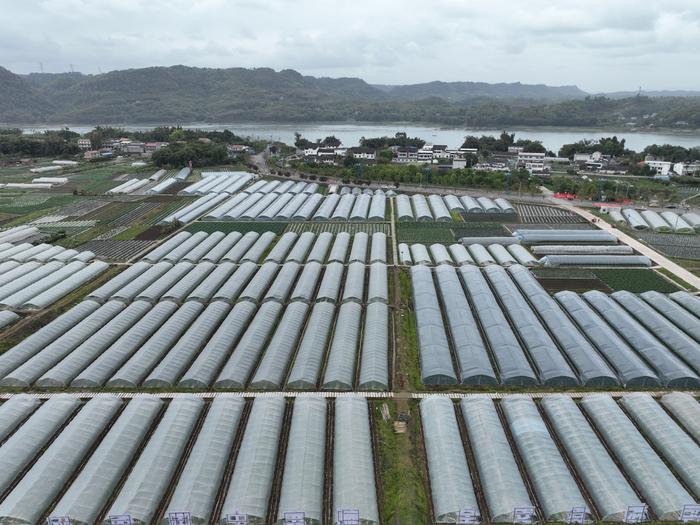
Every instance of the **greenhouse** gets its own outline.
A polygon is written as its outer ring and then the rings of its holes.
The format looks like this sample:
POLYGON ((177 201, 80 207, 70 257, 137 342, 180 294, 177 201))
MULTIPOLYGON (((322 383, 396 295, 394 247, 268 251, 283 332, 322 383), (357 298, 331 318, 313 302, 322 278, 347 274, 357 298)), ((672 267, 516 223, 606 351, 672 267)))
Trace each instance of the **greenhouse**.
POLYGON ((319 262, 311 262, 306 264, 305 264, 303 269, 290 296, 290 301, 303 301, 310 304, 314 299, 316 290, 321 274, 323 267, 319 262))
MULTIPOLYGON (((218 267, 214 263, 204 262, 196 264, 188 273, 165 292, 161 297, 162 300, 170 300, 180 304, 189 298, 190 294, 218 267)), ((223 270, 232 271, 233 263, 223 263, 223 270)), ((221 284, 221 279, 218 279, 219 284, 221 284)))
POLYGON ((246 426, 234 469, 221 511, 221 521, 225 520, 226 516, 236 513, 247 514, 248 525, 263 525, 267 524, 268 502, 271 493, 276 466, 279 440, 282 428, 286 401, 282 398, 255 398, 246 426))
POLYGON ((428 203, 425 197, 421 194, 415 194, 411 196, 411 200, 415 214, 415 219, 418 221, 433 221, 433 216, 429 208, 428 203))
POLYGON ((341 232, 336 234, 328 259, 328 263, 336 262, 345 263, 347 258, 348 250, 350 246, 350 241, 351 237, 349 233, 345 232, 341 232))
POLYGON ((677 520, 684 506, 689 503, 694 503, 693 497, 689 494, 640 433, 613 399, 609 396, 601 394, 594 394, 584 397, 581 404, 611 451, 615 454, 631 480, 635 485, 658 519, 662 521, 672 521, 677 520))
POLYGON ((516 259, 517 263, 527 267, 533 267, 539 265, 539 261, 522 246, 518 244, 510 244, 506 246, 509 253, 516 259))
POLYGON ((634 349, 627 344, 578 294, 570 291, 562 291, 554 294, 554 297, 577 325, 582 333, 587 335, 592 343, 607 360, 615 370, 623 385, 629 388, 642 387, 657 387, 662 385, 656 374, 637 353, 634 349))
POLYGON ((645 302, 683 331, 697 342, 700 342, 700 325, 696 317, 666 295, 656 291, 649 291, 638 294, 645 302))
POLYGON ((382 192, 380 193, 376 193, 372 196, 370 205, 368 213, 366 218, 371 221, 384 221, 386 218, 386 195, 382 192))
POLYGON ((310 251, 315 239, 315 234, 311 232, 307 231, 301 234, 292 248, 285 258, 285 262, 294 261, 294 262, 303 263, 306 259, 309 252, 310 251))
POLYGON ((194 301, 184 304, 115 372, 106 384, 109 387, 135 387, 139 385, 156 365, 175 344, 194 322, 204 309, 204 304, 194 301))
POLYGON ((583 385, 587 386, 608 387, 616 387, 619 383, 617 377, 604 360, 578 330, 569 318, 530 272, 522 266, 514 265, 509 268, 510 275, 539 316, 570 361, 574 366, 583 385))
POLYGON ((514 519, 514 508, 534 508, 529 495, 493 401, 487 398, 472 397, 463 399, 460 404, 471 448, 490 515, 490 521, 494 523, 512 523, 514 519))
POLYGON ((486 247, 481 244, 469 244, 468 247, 469 252, 476 264, 480 266, 484 266, 493 264, 497 264, 495 260, 489 252, 486 247))
POLYGON ((632 255, 635 251, 629 246, 621 244, 622 245, 536 245, 531 247, 532 252, 536 255, 632 255))
POLYGON ((307 196, 306 201, 292 214, 292 220, 299 220, 303 221, 310 220, 318 210, 319 206, 324 200, 324 196, 318 193, 314 193, 307 196))
MULTIPOLYGON (((340 289, 342 284, 342 280, 345 269, 344 265, 338 262, 335 262, 325 265, 323 277, 316 296, 316 302, 321 302, 326 301, 334 303, 338 301, 340 289)), ((364 265, 356 264, 355 267, 357 272, 361 265, 364 269, 364 265)))
POLYGON ((428 201, 432 214, 436 221, 446 221, 448 222, 452 220, 451 215, 442 197, 438 195, 433 194, 428 196, 428 201))
POLYGON ((251 388, 270 390, 279 390, 283 387, 284 376, 303 330, 309 308, 308 304, 301 302, 292 302, 287 306, 282 317, 277 325, 260 362, 250 383, 251 388))
POLYGON ((664 211, 659 214, 669 224, 675 233, 687 234, 691 234, 695 233, 695 229, 676 213, 671 211, 664 211))
MULTIPOLYGON (((203 240, 186 252, 181 252, 181 256, 178 260, 195 263, 200 261, 204 256, 222 240, 226 235, 222 232, 216 231, 206 236, 203 240)), ((163 258, 163 260, 170 260, 170 253, 163 258)))
POLYGON ((319 302, 314 305, 302 336, 297 354, 287 380, 287 387, 291 389, 315 389, 317 384, 323 360, 328 343, 335 316, 335 303, 319 302))
POLYGON ((537 368, 540 380, 544 385, 557 386, 576 386, 579 381, 554 342, 504 269, 496 265, 491 265, 483 271, 499 298, 507 314, 520 337, 531 359, 537 368))
POLYGON ((286 525, 285 512, 302 512, 304 516, 304 525, 321 525, 323 517, 323 510, 327 408, 325 399, 320 398, 297 398, 294 403, 288 438, 288 442, 280 491, 278 514, 276 524, 286 525))
POLYGON ((651 210, 645 210, 640 213, 643 218, 655 232, 668 233, 672 231, 672 228, 658 213, 651 210))
POLYGON ((370 258, 369 263, 377 263, 375 262, 387 263, 387 237, 385 233, 381 232, 376 232, 371 235, 370 258))
POLYGON ((483 213, 484 210, 476 199, 470 196, 461 196, 460 199, 467 213, 483 213))
POLYGON ((335 403, 333 462, 333 509, 337 511, 350 510, 359 510, 360 525, 380 525, 375 483, 374 468, 368 406, 365 398, 353 397, 337 397, 335 403))
POLYGON ((442 384, 453 385, 458 382, 453 368, 450 350, 430 268, 422 265, 418 265, 411 268, 411 277, 413 301, 415 311, 421 375, 421 383, 428 385, 442 384))
POLYGON ((442 244, 435 243, 429 246, 429 250, 433 261, 436 265, 441 264, 452 264, 452 258, 449 253, 446 247, 442 244))
MULTIPOLYGON (((235 325, 232 321, 239 321, 241 317, 245 317, 245 324, 255 310, 255 305, 249 302, 243 302, 236 305, 232 311, 228 303, 221 301, 214 301, 207 306, 157 365, 148 375, 143 383, 143 387, 169 388, 173 386, 197 356, 195 362, 190 370, 203 361, 212 360, 211 355, 215 351, 209 347, 215 346, 216 338, 212 336, 228 313, 227 322, 222 324, 222 331, 226 329, 233 330, 229 325, 235 325), (204 347, 203 352, 197 354, 204 347)), ((227 356, 216 355, 217 363, 213 367, 216 371, 227 356)), ((242 327, 235 326, 239 331, 242 327)))
POLYGON ((407 195, 401 194, 396 196, 395 200, 397 217, 399 221, 413 221, 415 218, 412 209, 410 199, 407 195))
MULTIPOLYGON (((352 209, 355 202, 356 196, 351 194, 348 194, 341 196, 329 220, 349 220, 352 209)), ((328 200, 331 196, 326 197, 328 200)))
POLYGON ((513 331, 481 271, 475 266, 461 266, 459 271, 474 309, 499 371, 501 383, 505 385, 524 386, 532 386, 538 383, 537 377, 533 371, 513 331))
POLYGON ((681 215, 682 219, 689 225, 695 229, 695 231, 700 231, 700 215, 694 212, 688 212, 681 215))
POLYGON ((361 327, 362 305, 352 302, 345 302, 340 306, 330 347, 324 375, 322 388, 332 390, 353 390, 355 369, 358 344, 360 339, 361 327))
POLYGON ((413 264, 412 256, 411 255, 411 251, 407 243, 400 243, 398 246, 398 250, 399 264, 404 265, 409 265, 409 266, 413 264))
POLYGON ((388 279, 387 266, 383 263, 374 263, 369 266, 369 280, 367 296, 367 303, 378 302, 388 303, 389 301, 388 279))
POLYGON ((248 284, 253 276, 258 272, 258 266, 254 263, 250 262, 246 262, 237 267, 237 268, 220 287, 211 291, 211 300, 215 301, 219 300, 231 303, 235 302, 243 290, 248 284))
POLYGON ((477 201, 483 210, 487 213, 501 213, 501 208, 491 199, 487 197, 477 197, 477 201))
POLYGON ((464 245, 457 243, 447 246, 452 259, 457 266, 461 266, 465 264, 475 264, 473 259, 464 245))
POLYGON ((482 385, 497 385, 497 379, 484 344, 477 324, 472 314, 472 310, 467 300, 455 269, 447 265, 439 265, 434 269, 451 339, 460 375, 461 384, 482 385))
POLYGON ((83 525, 89 525, 97 521, 104 507, 110 499, 115 489, 145 440, 149 429, 161 411, 163 403, 160 399, 149 397, 140 397, 129 402, 110 429, 77 477, 71 484, 51 512, 53 516, 70 516, 72 523, 83 525))
POLYGON ((413 264, 420 265, 431 265, 432 263, 429 253, 425 245, 421 244, 411 244, 410 247, 411 256, 413 264))
POLYGON ((661 316, 650 306, 636 295, 626 291, 617 291, 610 296, 627 310, 637 321, 675 354, 694 369, 696 373, 700 373, 700 345, 694 340, 668 320, 661 316))
POLYGON ((358 262, 365 263, 367 258, 367 254, 369 239, 368 233, 363 232, 359 232, 354 235, 349 257, 349 263, 358 262))
POLYGON ((256 232, 249 232, 244 235, 225 253, 221 256, 220 261, 223 262, 229 261, 230 262, 239 262, 246 253, 256 242, 260 235, 256 232))
POLYGON ((368 214, 370 205, 372 199, 369 195, 363 194, 357 197, 350 213, 349 219, 352 221, 361 221, 367 219, 368 214))
POLYGON ((545 521, 565 521, 575 508, 585 508, 585 519, 590 520, 593 516, 577 484, 549 432, 533 400, 521 395, 512 395, 502 400, 501 405, 513 438, 540 504, 545 521))
POLYGON ((161 525, 169 525, 168 516, 170 512, 180 512, 184 509, 191 513, 193 525, 210 523, 212 510, 223 478, 226 465, 234 442, 245 404, 244 400, 239 398, 218 398, 213 400, 192 449, 182 470, 177 479, 176 485, 163 517, 160 521, 161 525))
POLYGON ((581 295, 586 301, 618 333, 623 337, 632 348, 654 367, 660 379, 668 386, 685 388, 696 387, 700 385, 700 378, 684 363, 678 358, 666 347, 653 336, 615 301, 601 292, 595 291, 588 291, 581 295))
POLYGON ((270 285, 277 275, 280 270, 281 266, 276 263, 268 262, 261 265, 247 285, 239 295, 238 300, 245 300, 257 303, 261 301, 265 292, 266 292, 270 285))
POLYGON ((698 441, 700 441, 700 405, 694 397, 686 393, 676 392, 672 392, 661 396, 661 403, 676 419, 682 423, 686 431, 698 441))
POLYGON ((269 231, 261 234, 240 260, 240 262, 246 262, 248 261, 256 263, 262 256, 275 239, 275 234, 269 231))
POLYGON ((464 212, 465 210, 464 206, 457 196, 450 194, 444 195, 444 200, 445 204, 450 211, 464 212))
POLYGON ((679 304, 697 317, 700 317, 700 299, 692 295, 685 291, 677 291, 679 292, 674 292, 668 295, 670 299, 679 304))
MULTIPOLYGON (((211 312, 213 319, 209 320, 205 316, 213 304, 198 318, 196 324, 200 325, 191 335, 195 341, 190 341, 191 348, 186 345, 190 330, 166 356, 150 376, 153 387, 162 383, 166 386, 172 386, 181 375, 178 385, 184 388, 205 388, 213 383, 217 373, 228 359, 237 342, 243 341, 243 334, 249 331, 248 341, 254 340, 253 335, 255 329, 260 329, 260 320, 253 328, 253 321, 256 310, 256 306, 248 302, 242 302, 236 304, 230 311, 226 308, 220 308, 211 312), (196 354, 201 347, 201 352, 196 354)), ((275 312, 275 302, 269 302, 261 307, 260 319, 266 318, 266 313, 275 312)), ((143 386, 150 384, 148 379, 143 386)))
MULTIPOLYGON (((269 301, 262 304, 248 325, 245 332, 241 337, 217 378, 214 387, 219 388, 233 388, 240 389, 244 388, 250 375, 264 350, 265 344, 271 335, 284 308, 282 304, 276 301, 269 301)), ((180 382, 180 386, 205 386, 209 385, 201 377, 188 371, 180 382)))
POLYGON ((496 262, 498 264, 504 266, 509 266, 513 264, 517 264, 516 260, 510 253, 504 245, 498 244, 492 244, 487 247, 490 254, 496 262))
POLYGON ((542 406, 555 432, 592 498, 602 521, 609 522, 625 522, 628 507, 642 505, 642 503, 614 460, 609 454, 577 405, 571 397, 559 394, 555 394, 542 399, 542 406))
POLYGON ((364 264, 359 262, 352 262, 348 265, 341 302, 345 303, 349 301, 353 301, 362 304, 364 297, 366 268, 364 264))
POLYGON ((617 238, 608 232, 600 230, 537 230, 522 229, 514 231, 513 236, 523 244, 552 243, 570 243, 587 244, 602 243, 617 244, 617 238))
POLYGON ((363 329, 363 337, 359 375, 359 390, 389 390, 389 369, 388 365, 389 349, 389 308, 385 303, 379 302, 367 304, 363 329))
MULTIPOLYGON (((171 401, 159 423, 119 491, 106 516, 129 515, 134 524, 143 525, 149 524, 154 519, 160 503, 168 488, 195 427, 203 407, 203 400, 193 397, 181 397, 171 401)), ((103 520, 104 525, 110 525, 111 521, 107 518, 103 520)))
POLYGON ((306 264, 315 262, 320 263, 324 263, 333 239, 333 234, 329 232, 323 232, 318 235, 306 259, 306 264))
POLYGON ((449 398, 437 397, 426 397, 420 401, 421 420, 427 460, 435 523, 457 523, 461 513, 468 510, 480 517, 480 512, 467 462, 453 403, 449 398))
POLYGON ((655 448, 672 467, 674 471, 685 483, 692 493, 700 495, 700 447, 693 440, 650 395, 641 393, 625 394, 621 400, 621 404, 655 448))
POLYGON ((21 523, 32 524, 39 523, 43 513, 61 492, 73 473, 81 464, 93 445, 108 425, 122 404, 118 398, 110 396, 89 400, 44 451, 0 504, 0 523, 21 523))
POLYGON ((287 300, 301 267, 297 262, 285 262, 281 267, 274 280, 263 298, 262 302, 273 300, 283 303, 287 300))
POLYGON ((515 215, 516 211, 512 204, 507 200, 503 198, 496 198, 494 201, 496 205, 500 208, 501 212, 515 215))
POLYGON ((648 257, 635 255, 547 255, 541 259, 540 263, 546 267, 573 266, 634 266, 651 267, 651 261, 648 257))

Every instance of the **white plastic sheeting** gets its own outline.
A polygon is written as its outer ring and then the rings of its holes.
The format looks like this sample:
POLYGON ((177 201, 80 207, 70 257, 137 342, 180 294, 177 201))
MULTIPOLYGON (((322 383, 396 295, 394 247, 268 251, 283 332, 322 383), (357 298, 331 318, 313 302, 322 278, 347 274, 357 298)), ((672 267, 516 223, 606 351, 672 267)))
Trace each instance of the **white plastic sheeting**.
POLYGON ((335 326, 334 334, 332 339, 323 381, 323 388, 331 390, 353 390, 357 349, 360 336, 361 324, 362 306, 354 302, 346 302, 340 306, 335 326))
POLYGON ((497 383, 497 379, 477 325, 455 269, 447 265, 438 265, 435 270, 438 286, 457 363, 462 384, 483 385, 493 385, 497 383))
POLYGON ((55 517, 70 516, 71 523, 85 525, 95 523, 136 453, 137 453, 148 431, 162 407, 162 401, 153 397, 139 397, 129 402, 78 476, 70 485, 66 492, 52 510, 50 515, 55 517))
POLYGON ((556 302, 529 271, 522 266, 514 265, 509 268, 510 274, 541 319, 570 361, 574 366, 582 383, 587 386, 614 387, 619 384, 617 377, 605 361, 582 334, 578 330, 556 302))
POLYGON ((700 405, 696 399, 689 394, 678 392, 673 392, 663 395, 660 401, 664 406, 683 426, 697 441, 700 441, 700 405))
POLYGON ((302 337, 295 360, 287 381, 287 387, 291 389, 312 389, 316 387, 325 351, 328 343, 335 314, 335 304, 328 302, 319 302, 314 305, 302 337))
POLYGON ((501 382, 506 385, 531 386, 537 384, 537 379, 514 333, 504 315, 481 271, 475 266, 461 266, 459 271, 472 304, 477 305, 474 309, 498 368, 501 382))
MULTIPOLYGON (((512 435, 538 499, 546 521, 569 521, 568 517, 574 508, 587 508, 587 504, 538 411, 532 399, 519 395, 513 395, 502 400, 501 404, 512 435)), ((592 519, 590 508, 586 513, 586 519, 592 519)))
POLYGON ((217 398, 212 401, 202 426, 198 433, 197 438, 180 475, 163 517, 159 523, 168 525, 168 515, 172 512, 187 512, 191 514, 193 523, 210 523, 211 515, 236 434, 245 403, 241 398, 217 398))
POLYGON ((578 326, 582 333, 586 334, 591 342, 607 360, 615 370, 622 384, 629 388, 640 387, 656 387, 662 384, 655 372, 609 325, 574 292, 568 291, 560 291, 553 296, 578 326))
POLYGON ((642 504, 638 497, 584 416, 570 396, 555 394, 544 398, 541 404, 554 430, 590 494, 603 521, 624 521, 628 507, 642 504))
POLYGON ((226 495, 221 513, 222 522, 227 515, 236 512, 247 514, 249 525, 263 525, 267 523, 268 501, 271 493, 277 458, 278 445, 285 409, 285 400, 281 398, 255 398, 240 447, 233 473, 226 495))
POLYGON ((491 522, 500 523, 512 523, 514 518, 514 509, 533 506, 493 401, 487 398, 473 397, 462 399, 460 404, 471 448, 490 515, 491 522))
POLYGON ((389 342, 389 318, 388 307, 385 303, 375 302, 367 305, 365 314, 361 360, 359 375, 359 390, 388 390, 389 386, 388 348, 389 342))
POLYGON ((578 379, 552 339, 506 272, 501 266, 491 265, 483 271, 500 299, 507 314, 520 337, 530 357, 537 369, 540 380, 544 385, 557 386, 574 386, 579 383, 578 379))
POLYGON ((621 404, 655 448, 673 468, 675 472, 685 483, 692 493, 700 495, 700 447, 693 440, 650 395, 642 393, 633 393, 622 396, 621 404))
POLYGON ((300 398, 295 399, 292 415, 284 466, 277 519, 277 524, 284 525, 285 512, 303 512, 305 523, 309 525, 321 525, 323 517, 324 473, 326 430, 326 401, 322 398, 300 398))
POLYGON ((683 487, 616 403, 610 396, 602 394, 595 394, 584 397, 582 405, 609 447, 621 463, 628 475, 658 518, 663 521, 677 520, 684 505, 695 502, 693 498, 683 487))
POLYGON ((19 394, 14 396, 0 406, 0 441, 4 441, 20 424, 25 421, 32 412, 41 404, 38 398, 25 394, 19 394))
POLYGON ((337 525, 337 511, 342 510, 359 511, 361 525, 379 525, 379 517, 374 474, 374 467, 367 400, 359 397, 350 396, 335 398, 333 462, 333 506, 334 514, 332 524, 337 525))
POLYGON ((43 453, 27 473, 13 489, 0 505, 0 521, 14 523, 24 523, 31 524, 38 523, 44 511, 57 496, 81 463, 94 443, 116 413, 122 403, 118 398, 110 396, 92 399, 84 406, 59 435, 43 453))
POLYGON ((434 513, 435 523, 457 523, 461 512, 470 510, 479 517, 480 513, 472 483, 453 403, 448 397, 426 397, 420 401, 421 417, 434 513))
POLYGON ((453 385, 457 383, 457 378, 453 368, 451 354, 439 304, 437 298, 431 270, 427 266, 418 265, 411 268, 411 277, 413 302, 416 319, 416 327, 419 351, 421 376, 422 384, 444 384, 453 385))
POLYGON ((109 516, 129 515, 134 524, 143 525, 149 524, 154 518, 161 500, 166 491, 194 429, 203 406, 203 400, 193 397, 181 397, 172 400, 158 425, 118 493, 103 523, 110 525, 109 516))

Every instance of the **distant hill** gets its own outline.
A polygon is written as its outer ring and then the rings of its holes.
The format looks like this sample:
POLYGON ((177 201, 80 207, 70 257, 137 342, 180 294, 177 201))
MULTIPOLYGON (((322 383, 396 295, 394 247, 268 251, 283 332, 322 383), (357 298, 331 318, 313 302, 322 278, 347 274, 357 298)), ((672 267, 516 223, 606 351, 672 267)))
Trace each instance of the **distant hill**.
POLYGON ((547 86, 542 84, 532 85, 517 83, 503 83, 491 84, 480 82, 448 82, 434 81, 427 83, 408 85, 376 85, 377 88, 400 100, 418 100, 430 97, 438 97, 448 101, 457 102, 463 102, 478 98, 517 99, 530 99, 542 101, 557 101, 581 98, 589 95, 575 86, 547 86))
POLYGON ((632 97, 637 95, 649 97, 700 97, 700 91, 678 90, 643 91, 624 91, 604 93, 600 95, 615 99, 632 97))
POLYGON ((411 85, 371 85, 359 78, 317 78, 289 70, 231 68, 219 69, 173 66, 123 70, 95 75, 76 73, 18 75, 0 67, 0 122, 15 124, 161 124, 259 122, 330 122, 353 121, 376 122, 430 122, 455 126, 549 125, 554 126, 619 126, 700 128, 700 97, 667 96, 661 97, 637 96, 623 98, 590 96, 575 86, 553 86, 520 84, 490 84, 478 82, 434 82, 411 85))
POLYGON ((51 110, 51 105, 47 99, 38 93, 21 77, 0 66, 0 120, 11 122, 32 122, 50 118, 51 110))

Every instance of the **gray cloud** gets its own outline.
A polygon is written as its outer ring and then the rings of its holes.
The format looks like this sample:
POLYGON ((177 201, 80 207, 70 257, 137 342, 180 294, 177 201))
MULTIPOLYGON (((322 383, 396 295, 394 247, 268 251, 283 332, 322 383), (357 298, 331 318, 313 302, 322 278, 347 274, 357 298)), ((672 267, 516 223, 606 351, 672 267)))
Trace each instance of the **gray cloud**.
POLYGON ((7 22, 0 34, 0 64, 19 73, 38 71, 40 61, 48 72, 68 71, 69 64, 86 73, 144 66, 182 64, 206 67, 253 67, 294 68, 305 74, 321 76, 357 76, 374 83, 409 83, 442 80, 576 84, 591 92, 627 89, 697 89, 700 84, 700 4, 695 0, 557 0, 492 0, 488 1, 436 0, 429 2, 413 0, 365 0, 326 2, 316 0, 92 0, 29 0, 3 3, 3 20, 7 22))

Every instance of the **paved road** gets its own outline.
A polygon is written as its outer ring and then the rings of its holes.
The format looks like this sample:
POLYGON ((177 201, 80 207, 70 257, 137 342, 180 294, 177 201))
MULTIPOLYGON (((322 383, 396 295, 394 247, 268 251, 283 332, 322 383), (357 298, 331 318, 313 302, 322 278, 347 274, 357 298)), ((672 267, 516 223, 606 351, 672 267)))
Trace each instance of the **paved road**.
POLYGON ((607 231, 624 243, 630 246, 638 252, 648 257, 655 263, 671 272, 697 289, 700 289, 700 278, 667 258, 663 255, 625 233, 614 227, 605 221, 600 220, 594 215, 589 212, 578 207, 569 205, 564 203, 561 207, 581 216, 601 229, 607 231), (598 219, 595 223, 592 219, 598 219))

